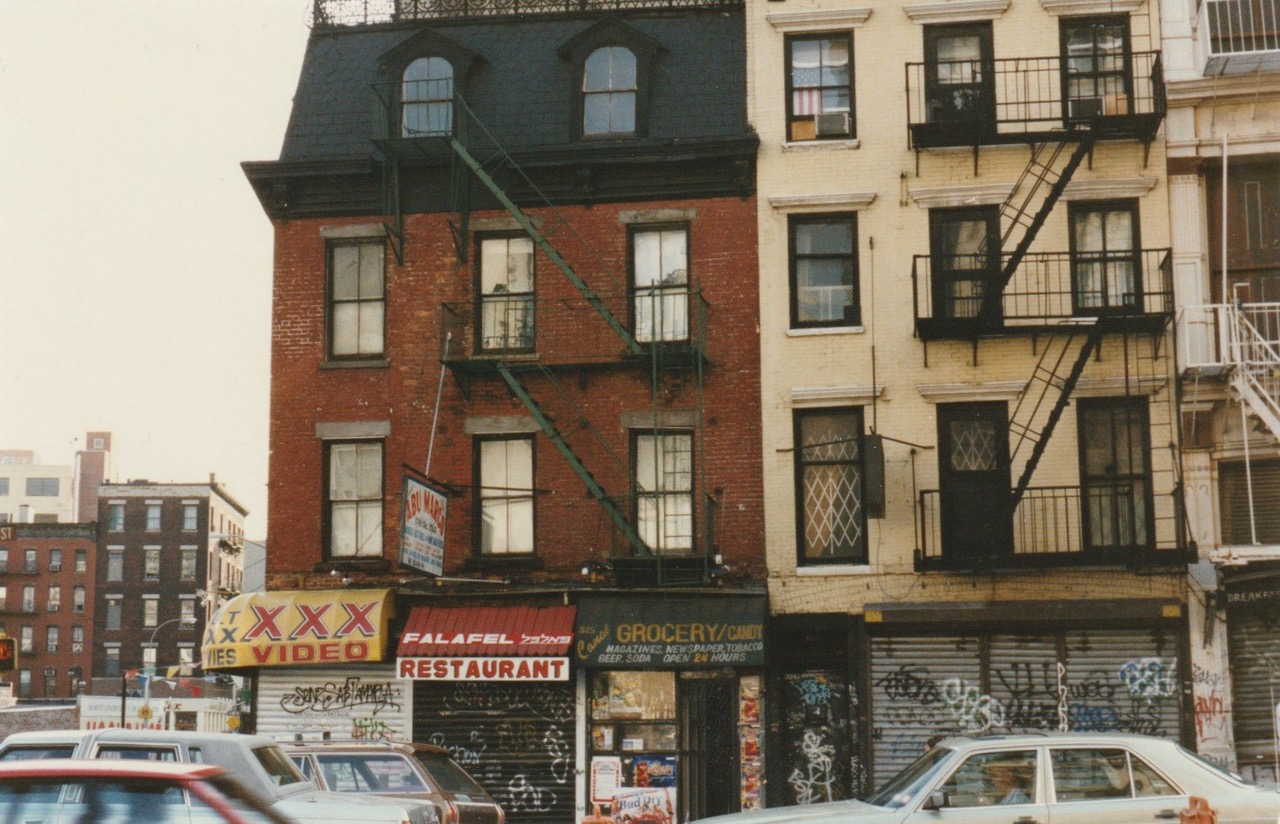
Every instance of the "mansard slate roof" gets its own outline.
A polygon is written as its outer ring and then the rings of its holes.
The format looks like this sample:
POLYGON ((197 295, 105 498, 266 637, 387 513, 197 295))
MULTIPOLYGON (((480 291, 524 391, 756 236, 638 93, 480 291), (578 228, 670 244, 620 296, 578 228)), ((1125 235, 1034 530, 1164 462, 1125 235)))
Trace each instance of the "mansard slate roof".
MULTIPOLYGON (((309 41, 280 160, 288 162, 368 158, 374 151, 372 143, 375 118, 374 85, 398 79, 379 72, 383 57, 427 28, 479 56, 461 91, 477 116, 510 152, 567 145, 573 138, 576 93, 580 85, 576 67, 557 50, 601 20, 593 19, 531 18, 524 20, 436 22, 429 26, 385 26, 314 32, 309 41)), ((660 45, 650 95, 647 135, 627 141, 647 145, 731 138, 747 135, 745 28, 742 14, 719 11, 685 12, 673 16, 626 16, 622 23, 660 45)))

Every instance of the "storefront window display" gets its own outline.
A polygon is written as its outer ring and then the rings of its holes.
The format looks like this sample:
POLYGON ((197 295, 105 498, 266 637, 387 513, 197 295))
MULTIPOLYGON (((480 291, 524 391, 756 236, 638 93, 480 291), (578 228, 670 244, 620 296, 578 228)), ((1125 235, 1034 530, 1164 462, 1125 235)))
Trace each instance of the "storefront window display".
POLYGON ((591 798, 594 819, 606 821, 642 821, 648 824, 672 824, 676 819, 677 756, 678 730, 676 715, 676 675, 670 671, 612 671, 593 674, 591 684, 591 798))

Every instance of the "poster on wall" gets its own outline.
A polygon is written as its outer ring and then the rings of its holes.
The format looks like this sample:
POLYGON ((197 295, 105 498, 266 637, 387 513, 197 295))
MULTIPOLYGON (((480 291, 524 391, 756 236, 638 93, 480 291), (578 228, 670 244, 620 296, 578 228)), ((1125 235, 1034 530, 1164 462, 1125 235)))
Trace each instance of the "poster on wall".
POLYGON ((629 822, 637 824, 675 824, 676 820, 675 806, 676 794, 674 787, 621 788, 614 799, 612 807, 614 824, 629 822))
POLYGON ((432 575, 444 575, 444 548, 447 508, 447 496, 422 480, 406 475, 403 482, 400 560, 402 566, 432 575))
POLYGON ((596 804, 611 803, 622 783, 622 768, 621 759, 617 757, 597 757, 592 758, 591 771, 591 794, 592 802, 596 804))
POLYGON ((760 676, 743 676, 739 681, 738 714, 740 781, 740 806, 743 811, 763 809, 764 801, 761 776, 763 768, 762 742, 763 736, 760 702, 760 676))

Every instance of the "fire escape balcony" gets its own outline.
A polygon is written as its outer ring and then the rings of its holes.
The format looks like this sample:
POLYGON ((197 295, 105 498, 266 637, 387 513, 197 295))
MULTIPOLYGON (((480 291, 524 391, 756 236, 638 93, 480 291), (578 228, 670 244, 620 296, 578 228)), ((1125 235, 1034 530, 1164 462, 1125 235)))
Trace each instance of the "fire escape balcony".
POLYGON ((1005 58, 990 60, 939 61, 906 64, 909 138, 913 149, 1026 143, 1067 138, 1071 133, 1088 129, 1100 139, 1152 141, 1165 113, 1166 103, 1159 51, 1126 53, 1121 70, 1085 76, 1063 69, 1070 61, 1058 56, 1005 58), (1098 93, 1082 94, 1081 86, 1098 93))
POLYGON ((912 275, 917 335, 924 340, 970 340, 978 337, 1039 334, 1059 329, 1063 320, 1109 316, 1112 329, 1124 332, 1159 331, 1171 320, 1174 309, 1171 259, 1168 249, 1145 249, 1122 255, 1061 252, 1027 253, 1002 292, 1000 301, 983 310, 985 287, 996 279, 998 273, 983 269, 974 256, 958 256, 949 260, 921 254, 914 257, 912 275))
POLYGON ((1003 518, 997 513, 984 513, 981 517, 989 521, 988 540, 979 552, 970 547, 960 553, 948 538, 955 528, 949 522, 976 517, 972 512, 958 512, 949 502, 946 490, 922 490, 919 496, 917 518, 919 548, 915 555, 916 571, 985 571, 1056 567, 1116 567, 1145 568, 1182 565, 1188 561, 1182 514, 1182 497, 1179 489, 1152 490, 1150 482, 1116 481, 1093 482, 1084 486, 1031 487, 1003 518))
POLYGON ((1280 71, 1280 0, 1205 0, 1200 5, 1195 30, 1197 55, 1203 63, 1203 75, 1211 76, 1280 71))
POLYGON ((1184 374, 1204 377, 1225 376, 1233 396, 1246 403, 1249 412, 1263 423, 1275 438, 1280 439, 1280 303, 1241 303, 1191 306, 1184 309, 1179 318, 1179 361, 1184 374))
POLYGON ((593 295, 594 300, 574 292, 546 299, 530 294, 500 293, 483 295, 476 301, 443 304, 441 330, 448 340, 446 363, 459 374, 491 373, 496 363, 535 362, 544 368, 613 369, 622 366, 652 367, 656 358, 662 368, 694 367, 705 357, 705 334, 709 306, 698 291, 660 288, 627 294, 593 295), (629 327, 641 350, 635 353, 599 316, 600 303, 615 317, 629 319, 629 327))

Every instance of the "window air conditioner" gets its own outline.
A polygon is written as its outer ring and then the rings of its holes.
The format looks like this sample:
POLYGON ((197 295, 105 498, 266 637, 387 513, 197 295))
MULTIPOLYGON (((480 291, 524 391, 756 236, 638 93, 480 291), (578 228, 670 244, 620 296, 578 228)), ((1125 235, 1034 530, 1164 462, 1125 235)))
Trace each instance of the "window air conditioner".
POLYGON ((57 653, 58 649, 58 644, 48 644, 47 647, 47 653, 57 653))
POLYGON ((49 566, 49 572, 61 572, 61 564, 56 562, 51 562, 49 566))
POLYGON ((82 653, 84 647, 83 643, 71 643, 71 653, 82 653))
POLYGON ((1091 119, 1102 116, 1104 112, 1103 97, 1088 97, 1086 98, 1073 98, 1069 101, 1070 105, 1070 118, 1074 120, 1091 119))
POLYGON ((819 114, 814 117, 815 131, 816 137, 847 137, 851 135, 851 117, 849 112, 832 112, 834 113, 819 114))

